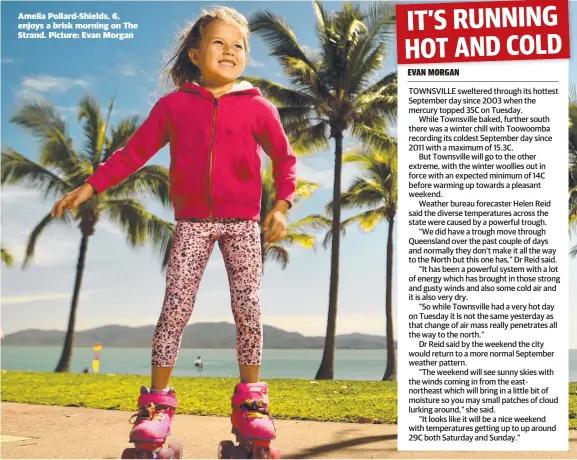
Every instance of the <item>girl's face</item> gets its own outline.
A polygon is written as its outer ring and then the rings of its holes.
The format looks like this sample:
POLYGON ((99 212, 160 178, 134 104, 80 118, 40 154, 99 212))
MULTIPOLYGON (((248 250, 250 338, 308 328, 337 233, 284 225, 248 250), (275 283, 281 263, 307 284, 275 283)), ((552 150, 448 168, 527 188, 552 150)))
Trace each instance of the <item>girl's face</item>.
POLYGON ((190 50, 189 55, 190 59, 200 70, 204 82, 211 84, 225 84, 234 82, 244 71, 246 64, 245 37, 241 30, 236 26, 220 20, 215 20, 206 27, 199 48, 190 50))

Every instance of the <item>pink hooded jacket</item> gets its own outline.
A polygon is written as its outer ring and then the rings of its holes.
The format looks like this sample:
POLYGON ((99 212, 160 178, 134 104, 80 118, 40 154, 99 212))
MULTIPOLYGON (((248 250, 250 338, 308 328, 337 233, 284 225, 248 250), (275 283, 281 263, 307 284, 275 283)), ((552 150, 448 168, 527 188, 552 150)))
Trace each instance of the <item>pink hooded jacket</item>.
POLYGON ((262 96, 260 90, 243 81, 230 92, 217 99, 208 91, 193 83, 186 83, 179 90, 163 96, 153 107, 148 117, 124 146, 113 154, 87 181, 98 193, 118 184, 145 164, 154 154, 168 143, 170 144, 170 195, 174 206, 176 218, 245 218, 260 221, 261 196, 262 192, 260 146, 272 160, 276 200, 286 200, 292 207, 296 183, 296 159, 283 128, 276 107, 262 96))

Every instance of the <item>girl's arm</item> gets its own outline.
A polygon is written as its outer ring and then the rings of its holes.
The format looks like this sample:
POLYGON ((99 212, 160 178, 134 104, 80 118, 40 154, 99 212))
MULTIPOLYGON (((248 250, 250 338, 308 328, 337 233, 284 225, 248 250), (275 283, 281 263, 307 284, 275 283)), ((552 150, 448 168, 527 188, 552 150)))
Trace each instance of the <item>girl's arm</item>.
POLYGON ((168 110, 166 97, 162 97, 153 107, 148 117, 129 139, 125 146, 114 152, 107 161, 99 166, 96 171, 86 182, 92 186, 98 194, 113 186, 117 185, 141 167, 168 142, 167 130, 168 110))
POLYGON ((292 207, 293 203, 296 186, 296 157, 293 152, 285 132, 283 128, 277 108, 267 100, 263 99, 264 112, 257 137, 264 151, 272 159, 274 184, 277 203, 282 200, 287 202, 288 208, 292 207))

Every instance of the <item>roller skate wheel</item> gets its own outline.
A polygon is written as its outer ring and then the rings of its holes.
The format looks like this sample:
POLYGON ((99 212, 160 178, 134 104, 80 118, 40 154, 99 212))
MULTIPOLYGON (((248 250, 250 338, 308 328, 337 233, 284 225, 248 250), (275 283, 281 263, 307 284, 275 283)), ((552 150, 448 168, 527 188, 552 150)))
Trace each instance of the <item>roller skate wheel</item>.
POLYGON ((183 457, 183 450, 182 443, 177 441, 173 442, 171 442, 168 446, 169 449, 172 449, 173 453, 173 458, 176 459, 182 459, 183 457))
POLYGON ((252 458, 255 459, 268 459, 272 458, 270 450, 268 446, 254 446, 253 449, 253 453, 252 458))
POLYGON ((134 459, 134 452, 132 452, 136 449, 128 448, 124 450, 121 456, 121 459, 134 459))
POLYGON ((230 458, 235 459, 246 459, 251 458, 250 453, 250 452, 241 445, 235 445, 232 450, 232 454, 230 458))
POLYGON ((281 457, 279 448, 275 447, 271 447, 270 449, 270 453, 271 459, 280 459, 281 457))
POLYGON ((233 442, 229 440, 225 440, 220 442, 218 448, 218 459, 228 459, 233 458, 232 455, 233 451, 235 447, 233 442))
POLYGON ((153 459, 154 455, 151 451, 143 449, 131 448, 127 448, 123 453, 121 459, 153 459))
POLYGON ((157 453, 155 457, 159 459, 171 459, 175 458, 173 454, 174 454, 173 450, 170 448, 161 448, 157 453))

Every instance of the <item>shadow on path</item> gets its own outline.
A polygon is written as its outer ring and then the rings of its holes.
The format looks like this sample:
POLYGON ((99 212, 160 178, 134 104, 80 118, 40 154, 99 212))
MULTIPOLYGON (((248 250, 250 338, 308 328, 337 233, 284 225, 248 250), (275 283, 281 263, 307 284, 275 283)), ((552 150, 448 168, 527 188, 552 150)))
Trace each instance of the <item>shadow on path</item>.
MULTIPOLYGON (((373 443, 391 441, 398 439, 396 434, 387 434, 389 435, 371 436, 359 437, 357 438, 313 447, 298 451, 291 456, 291 458, 298 459, 304 459, 334 451, 338 451, 342 449, 373 443)), ((396 451, 396 447, 386 450, 391 450, 396 451)))

